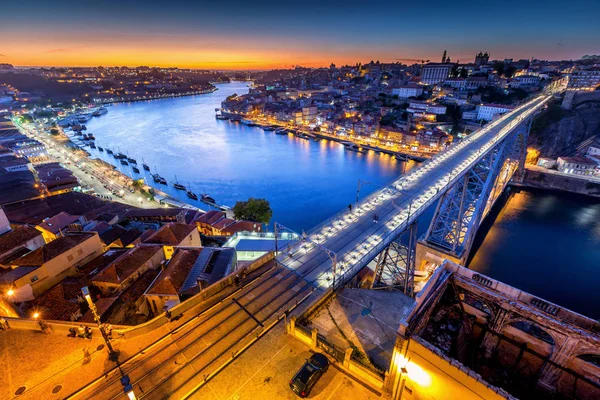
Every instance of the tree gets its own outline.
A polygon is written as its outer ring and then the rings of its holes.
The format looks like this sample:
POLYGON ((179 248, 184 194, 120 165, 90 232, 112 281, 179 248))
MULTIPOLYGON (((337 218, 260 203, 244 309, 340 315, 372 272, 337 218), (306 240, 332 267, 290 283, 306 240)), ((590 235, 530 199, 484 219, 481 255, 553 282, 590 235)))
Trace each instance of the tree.
POLYGON ((247 201, 238 201, 233 208, 234 215, 236 219, 244 219, 256 222, 267 224, 270 222, 272 215, 272 210, 269 203, 266 199, 254 198, 250 197, 247 201))

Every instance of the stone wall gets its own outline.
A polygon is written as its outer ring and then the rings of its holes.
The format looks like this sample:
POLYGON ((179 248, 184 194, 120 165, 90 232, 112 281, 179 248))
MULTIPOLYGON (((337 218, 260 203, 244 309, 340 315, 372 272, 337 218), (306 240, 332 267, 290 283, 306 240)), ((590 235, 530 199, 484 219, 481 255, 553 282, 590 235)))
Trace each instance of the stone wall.
POLYGON ((521 183, 512 183, 513 186, 557 190, 596 197, 600 197, 600 183, 596 183, 582 178, 567 176, 545 171, 530 169, 526 169, 523 182, 521 183))

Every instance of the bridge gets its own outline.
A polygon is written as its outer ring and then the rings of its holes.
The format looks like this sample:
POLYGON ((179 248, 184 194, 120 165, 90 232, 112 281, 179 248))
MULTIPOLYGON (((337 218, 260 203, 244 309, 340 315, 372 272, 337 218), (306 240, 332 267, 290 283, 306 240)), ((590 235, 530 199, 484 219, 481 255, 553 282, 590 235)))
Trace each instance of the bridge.
MULTIPOLYGON (((533 117, 552 97, 549 90, 509 112, 403 175, 391 184, 371 194, 350 209, 342 211, 302 235, 301 240, 279 251, 276 261, 323 291, 341 286, 372 261, 376 261, 375 284, 396 286, 413 296, 415 271, 432 270, 446 258, 463 265, 471 248, 478 227, 511 179, 518 179, 525 162, 527 139, 533 117), (416 224, 419 216, 437 202, 437 207, 427 233, 417 241, 416 224)), ((281 231, 287 229, 276 223, 276 230, 281 231)))

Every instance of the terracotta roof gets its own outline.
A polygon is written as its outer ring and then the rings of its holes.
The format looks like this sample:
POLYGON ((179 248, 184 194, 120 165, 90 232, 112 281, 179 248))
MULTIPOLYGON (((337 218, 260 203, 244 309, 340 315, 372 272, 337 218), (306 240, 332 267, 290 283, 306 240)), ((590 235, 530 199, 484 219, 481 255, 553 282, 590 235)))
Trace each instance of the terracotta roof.
POLYGON ((65 288, 62 282, 61 282, 27 304, 29 304, 39 310, 44 319, 51 320, 70 320, 71 315, 78 312, 80 309, 79 303, 77 301, 77 295, 81 293, 80 290, 74 297, 72 292, 65 292, 65 288))
POLYGON ((134 219, 137 218, 160 217, 175 217, 182 213, 183 209, 177 208, 155 208, 151 209, 134 209, 127 212, 122 218, 130 218, 134 219))
POLYGON ((35 238, 36 237, 41 236, 41 232, 33 227, 29 226, 22 226, 15 229, 0 236, 0 255, 4 255, 5 253, 9 252, 18 247, 24 246, 26 242, 35 238))
POLYGON ((178 296, 179 290, 203 249, 177 249, 169 262, 158 278, 148 290, 146 294, 173 295, 178 296))
POLYGON ((158 252, 162 252, 162 246, 158 245, 150 245, 146 246, 138 246, 128 251, 110 264, 93 278, 92 281, 106 282, 118 284, 124 281, 137 271, 140 267, 154 256, 158 252))
POLYGON ((44 229, 55 234, 62 230, 66 228, 70 225, 78 221, 80 217, 79 216, 75 216, 63 211, 56 215, 46 220, 38 225, 39 227, 44 229))
POLYGON ((210 210, 212 211, 209 211, 197 218, 195 222, 206 223, 211 225, 216 222, 225 217, 226 215, 224 212, 215 210, 210 210))
POLYGON ((198 228, 194 225, 191 225, 175 223, 169 223, 164 225, 157 231, 144 241, 145 243, 149 243, 173 245, 178 245, 191 233, 198 228))
POLYGON ((217 222, 213 224, 213 227, 219 230, 221 230, 235 223, 236 222, 234 219, 226 218, 222 218, 217 222))
MULTIPOLYGON (((105 314, 115 301, 119 299, 119 297, 109 297, 107 298, 100 298, 94 301, 95 307, 96 305, 97 312, 101 318, 105 314)), ((94 322, 94 316, 91 310, 88 310, 83 316, 80 321, 83 322, 94 322)))
POLYGON ((108 245, 112 243, 118 239, 126 232, 127 232, 127 229, 119 225, 114 225, 112 227, 101 234, 100 233, 100 238, 102 242, 106 245, 108 245))
POLYGON ((109 249, 109 250, 95 258, 90 261, 84 265, 78 268, 79 273, 86 276, 91 274, 95 274, 100 271, 107 266, 112 262, 124 254, 129 250, 127 249, 109 249))
MULTIPOLYGON (((136 228, 133 228, 129 229, 119 237, 120 241, 123 246, 127 246, 143 236, 146 231, 140 231, 140 230, 136 228)), ((153 233, 155 231, 151 229, 151 233, 149 235, 153 233)))
POLYGON ((82 243, 98 234, 94 232, 78 232, 76 233, 70 233, 60 237, 45 245, 11 262, 11 265, 28 266, 40 266, 52 259, 65 252, 82 243))
POLYGON ((144 294, 160 272, 160 268, 156 269, 152 269, 147 271, 143 274, 130 286, 119 296, 123 303, 131 303, 135 302, 144 294))

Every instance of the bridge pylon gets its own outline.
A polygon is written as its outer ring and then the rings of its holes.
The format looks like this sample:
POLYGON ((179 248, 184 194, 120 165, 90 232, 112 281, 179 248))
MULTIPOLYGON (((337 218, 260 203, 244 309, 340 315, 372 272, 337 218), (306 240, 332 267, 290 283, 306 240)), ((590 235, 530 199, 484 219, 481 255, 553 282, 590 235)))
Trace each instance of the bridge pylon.
POLYGON ((415 263, 417 236, 417 223, 416 221, 385 248, 378 256, 372 288, 379 289, 389 289, 400 290, 405 294, 414 298, 414 285, 415 263))

